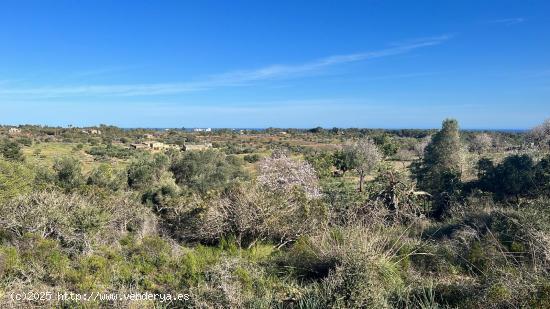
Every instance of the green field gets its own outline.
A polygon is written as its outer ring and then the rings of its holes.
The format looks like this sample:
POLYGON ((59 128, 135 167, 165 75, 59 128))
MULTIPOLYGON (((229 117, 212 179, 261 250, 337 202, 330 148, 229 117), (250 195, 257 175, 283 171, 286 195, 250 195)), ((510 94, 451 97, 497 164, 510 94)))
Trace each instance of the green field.
POLYGON ((90 148, 90 146, 79 143, 45 142, 40 143, 35 143, 31 146, 26 146, 22 147, 22 150, 29 163, 39 164, 52 167, 56 159, 63 157, 73 157, 77 158, 82 162, 83 172, 87 173, 102 163, 108 163, 119 168, 124 168, 127 164, 126 160, 112 159, 106 162, 99 161, 95 160, 93 156, 86 153, 86 150, 90 148), (78 149, 78 145, 83 145, 82 149, 78 149))

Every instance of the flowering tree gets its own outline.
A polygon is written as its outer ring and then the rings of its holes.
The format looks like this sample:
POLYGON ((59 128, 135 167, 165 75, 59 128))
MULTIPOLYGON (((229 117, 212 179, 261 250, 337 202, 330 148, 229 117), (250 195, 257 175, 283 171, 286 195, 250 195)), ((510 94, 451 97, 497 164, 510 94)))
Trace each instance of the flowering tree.
POLYGON ((278 191, 282 193, 288 193, 297 187, 302 188, 309 198, 317 198, 321 196, 317 176, 314 168, 309 163, 302 161, 294 160, 283 154, 276 154, 276 155, 266 158, 259 162, 259 173, 258 180, 259 184, 264 186, 270 190, 274 191, 278 191))
POLYGON ((493 143, 493 139, 492 138, 489 134, 485 133, 481 133, 476 135, 475 135, 470 144, 470 150, 479 154, 480 154, 488 150, 492 147, 493 143))
POLYGON ((535 127, 530 131, 528 135, 530 140, 536 145, 543 149, 547 149, 550 148, 550 119, 547 119, 541 124, 535 127))

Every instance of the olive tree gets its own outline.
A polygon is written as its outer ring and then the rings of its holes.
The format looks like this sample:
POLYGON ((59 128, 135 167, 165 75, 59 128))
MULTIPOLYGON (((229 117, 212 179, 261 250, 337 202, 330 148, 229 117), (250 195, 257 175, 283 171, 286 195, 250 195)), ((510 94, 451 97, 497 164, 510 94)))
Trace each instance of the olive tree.
POLYGON ((349 162, 350 167, 356 171, 359 176, 359 186, 358 190, 362 193, 365 176, 375 170, 379 165, 383 156, 381 152, 373 141, 367 137, 356 142, 348 143, 344 146, 343 152, 347 162, 349 162))

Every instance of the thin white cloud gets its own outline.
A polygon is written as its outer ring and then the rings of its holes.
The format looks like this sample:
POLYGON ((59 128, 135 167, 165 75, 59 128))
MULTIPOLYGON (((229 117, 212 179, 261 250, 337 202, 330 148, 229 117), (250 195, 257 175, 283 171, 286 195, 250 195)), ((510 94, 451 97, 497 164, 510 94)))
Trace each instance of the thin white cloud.
POLYGON ((441 72, 418 72, 414 73, 410 73, 400 74, 391 75, 379 76, 365 79, 369 81, 382 80, 391 80, 396 79, 415 78, 420 77, 433 76, 439 74, 441 74, 441 72))
POLYGON ((521 17, 516 17, 514 18, 508 18, 492 20, 488 21, 488 23, 495 24, 503 24, 507 26, 509 26, 525 22, 526 20, 525 18, 521 17))
POLYGON ((411 40, 385 49, 370 52, 332 56, 301 64, 287 65, 273 65, 258 69, 229 72, 210 76, 202 80, 186 82, 168 83, 134 84, 108 85, 49 86, 29 88, 4 88, 0 87, 0 97, 37 98, 74 97, 99 96, 137 96, 170 95, 207 90, 214 88, 245 85, 255 82, 280 79, 289 79, 318 73, 330 67, 403 54, 422 48, 438 45, 451 38, 450 34, 441 36, 411 40))

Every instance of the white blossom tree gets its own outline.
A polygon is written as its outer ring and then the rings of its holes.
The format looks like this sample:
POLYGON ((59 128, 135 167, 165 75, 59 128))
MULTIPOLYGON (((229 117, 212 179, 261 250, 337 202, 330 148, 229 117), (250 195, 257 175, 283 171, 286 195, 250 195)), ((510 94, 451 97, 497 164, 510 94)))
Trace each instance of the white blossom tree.
POLYGON ((278 191, 284 193, 288 193, 297 187, 302 188, 309 198, 317 198, 321 196, 318 180, 315 170, 310 164, 304 161, 294 160, 284 154, 276 154, 276 155, 266 158, 259 162, 259 174, 257 179, 260 184, 273 191, 278 191))
POLYGON ((485 133, 481 133, 475 135, 470 144, 470 151, 480 154, 487 151, 488 150, 493 146, 493 139, 489 134, 485 133))

